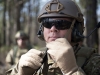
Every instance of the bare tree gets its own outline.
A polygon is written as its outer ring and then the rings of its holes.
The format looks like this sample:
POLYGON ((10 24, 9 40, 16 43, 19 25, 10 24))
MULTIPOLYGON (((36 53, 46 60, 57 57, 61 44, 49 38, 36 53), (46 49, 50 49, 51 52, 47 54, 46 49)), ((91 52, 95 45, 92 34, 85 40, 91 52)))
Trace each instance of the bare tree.
POLYGON ((4 0, 4 4, 3 17, 3 43, 5 46, 6 42, 6 0, 4 0))
MULTIPOLYGON (((87 35, 96 27, 97 23, 97 16, 96 12, 97 8, 97 0, 87 0, 89 1, 85 0, 80 0, 80 4, 85 10, 85 14, 84 12, 85 16, 85 20, 86 24, 85 22, 86 30, 86 35, 87 35)), ((91 36, 86 39, 86 44, 91 47, 96 47, 97 49, 98 45, 98 31, 96 30, 91 36)))
MULTIPOLYGON (((88 35, 91 31, 92 30, 96 27, 97 23, 97 16, 96 12, 97 8, 97 0, 90 0, 88 1, 86 0, 86 23, 87 33, 88 35)), ((87 45, 93 47, 97 47, 98 45, 98 34, 97 29, 88 39, 87 37, 88 42, 87 40, 87 45)))

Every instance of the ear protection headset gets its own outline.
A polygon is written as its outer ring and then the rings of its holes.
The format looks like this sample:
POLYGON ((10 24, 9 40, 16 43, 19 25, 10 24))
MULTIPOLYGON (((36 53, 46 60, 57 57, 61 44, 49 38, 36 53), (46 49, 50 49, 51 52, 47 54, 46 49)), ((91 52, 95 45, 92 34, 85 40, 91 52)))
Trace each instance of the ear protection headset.
POLYGON ((38 37, 40 40, 44 40, 43 31, 43 25, 41 24, 37 33, 38 37))
POLYGON ((73 28, 71 37, 71 41, 74 42, 78 42, 82 40, 83 38, 83 27, 81 22, 76 21, 73 28))

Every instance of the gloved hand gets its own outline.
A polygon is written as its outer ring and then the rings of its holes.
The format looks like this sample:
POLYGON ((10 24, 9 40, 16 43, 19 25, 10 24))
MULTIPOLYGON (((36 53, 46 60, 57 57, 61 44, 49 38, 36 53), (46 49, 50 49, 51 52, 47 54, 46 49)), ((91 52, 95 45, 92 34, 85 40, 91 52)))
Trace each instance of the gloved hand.
POLYGON ((33 75, 33 74, 36 70, 37 69, 43 64, 40 63, 44 60, 42 58, 44 54, 44 53, 38 50, 32 49, 30 50, 26 53, 27 54, 22 55, 19 61, 18 68, 18 75, 33 75))
POLYGON ((61 70, 64 74, 69 75, 76 71, 78 68, 77 63, 76 65, 76 60, 74 54, 72 46, 70 45, 68 41, 64 38, 61 38, 57 39, 54 41, 47 43, 46 47, 48 48, 48 52, 53 60, 55 61, 61 70))

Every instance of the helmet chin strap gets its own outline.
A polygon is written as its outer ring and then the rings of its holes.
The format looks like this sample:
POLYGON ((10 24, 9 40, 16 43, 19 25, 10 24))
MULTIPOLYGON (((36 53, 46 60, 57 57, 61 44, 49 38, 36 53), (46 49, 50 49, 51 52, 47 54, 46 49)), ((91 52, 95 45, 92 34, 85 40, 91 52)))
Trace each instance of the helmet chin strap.
MULTIPOLYGON (((75 22, 76 22, 76 20, 75 18, 72 22, 70 29, 73 30, 75 22)), ((73 46, 77 45, 77 42, 74 43, 72 42, 69 43, 73 46)), ((71 37, 71 39, 72 39, 72 38, 71 37)))
POLYGON ((66 39, 71 43, 71 42, 72 41, 68 40, 70 38, 71 38, 71 34, 74 26, 76 20, 74 19, 72 22, 71 27, 68 29, 66 30, 68 30, 66 36, 68 38, 68 39, 66 39))
POLYGON ((74 19, 72 22, 72 23, 70 27, 70 29, 73 29, 74 25, 76 20, 74 19))

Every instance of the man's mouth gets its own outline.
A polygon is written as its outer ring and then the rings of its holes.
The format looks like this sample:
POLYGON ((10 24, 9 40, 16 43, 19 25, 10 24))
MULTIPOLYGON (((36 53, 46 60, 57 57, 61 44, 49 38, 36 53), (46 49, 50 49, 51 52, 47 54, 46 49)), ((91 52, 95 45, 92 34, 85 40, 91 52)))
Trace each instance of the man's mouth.
POLYGON ((59 37, 50 37, 50 40, 54 41, 59 37))

